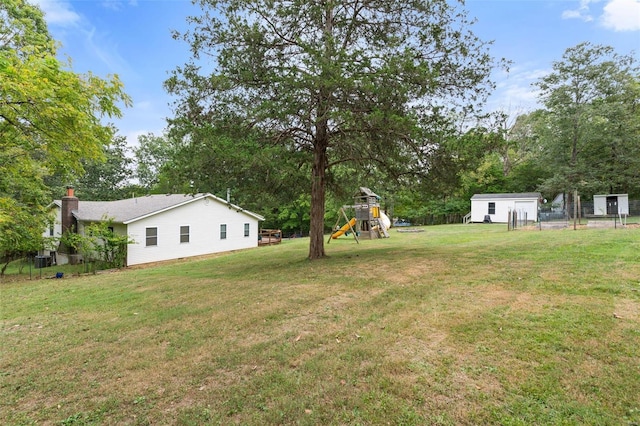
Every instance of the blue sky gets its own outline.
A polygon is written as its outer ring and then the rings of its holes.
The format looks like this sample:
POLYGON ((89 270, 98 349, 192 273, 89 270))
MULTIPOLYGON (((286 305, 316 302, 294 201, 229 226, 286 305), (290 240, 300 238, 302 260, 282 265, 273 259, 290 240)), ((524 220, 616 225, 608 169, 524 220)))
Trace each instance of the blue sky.
MULTIPOLYGON (((71 58, 74 72, 90 72, 103 77, 116 73, 125 84, 125 91, 133 98, 133 107, 124 110, 124 117, 114 122, 120 134, 126 136, 132 145, 139 135, 149 133, 161 134, 166 125, 166 117, 171 117, 170 98, 163 89, 162 84, 172 70, 186 62, 190 55, 187 44, 172 39, 170 31, 187 29, 186 16, 199 14, 200 9, 187 0, 28 0, 39 5, 44 12, 52 34, 62 45, 60 53, 71 58)), ((583 41, 612 46, 618 53, 640 55, 640 0, 467 0, 466 7, 470 16, 478 18, 473 30, 482 40, 493 40, 492 55, 512 60, 513 64, 508 73, 497 71, 494 78, 498 83, 498 89, 489 101, 488 110, 502 109, 512 114, 529 111, 536 108, 536 94, 530 84, 550 71, 553 61, 560 60, 565 50, 583 41)))

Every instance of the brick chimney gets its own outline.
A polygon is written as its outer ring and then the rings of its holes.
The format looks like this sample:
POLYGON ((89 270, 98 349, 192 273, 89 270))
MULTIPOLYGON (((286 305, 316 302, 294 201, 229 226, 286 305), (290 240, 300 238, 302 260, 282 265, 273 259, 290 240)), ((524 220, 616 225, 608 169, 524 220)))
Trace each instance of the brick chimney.
POLYGON ((72 213, 73 210, 77 210, 79 205, 79 200, 74 194, 74 186, 66 186, 67 191, 66 194, 62 199, 61 208, 61 217, 62 233, 64 234, 67 232, 77 232, 77 222, 72 213))

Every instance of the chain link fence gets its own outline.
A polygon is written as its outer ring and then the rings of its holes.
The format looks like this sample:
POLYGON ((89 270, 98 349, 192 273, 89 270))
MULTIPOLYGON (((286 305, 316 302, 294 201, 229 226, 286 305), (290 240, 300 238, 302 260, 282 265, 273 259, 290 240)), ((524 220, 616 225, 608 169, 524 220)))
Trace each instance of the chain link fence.
POLYGON ((596 227, 617 227, 625 224, 630 220, 635 223, 640 221, 640 200, 629 200, 629 215, 611 215, 594 214, 594 201, 579 202, 575 209, 573 202, 568 202, 566 208, 556 207, 544 207, 540 209, 538 223, 540 229, 550 229, 565 228, 573 225, 574 223, 596 227), (578 215, 574 218, 574 210, 578 215))

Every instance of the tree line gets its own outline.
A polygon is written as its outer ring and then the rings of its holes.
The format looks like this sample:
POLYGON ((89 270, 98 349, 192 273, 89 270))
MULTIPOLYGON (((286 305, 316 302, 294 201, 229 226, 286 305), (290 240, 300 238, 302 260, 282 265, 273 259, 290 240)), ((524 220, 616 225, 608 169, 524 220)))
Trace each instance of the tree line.
POLYGON ((539 93, 540 109, 516 115, 501 111, 486 113, 484 103, 496 84, 489 78, 495 67, 509 67, 508 61, 492 58, 491 43, 478 39, 461 5, 445 1, 392 2, 371 0, 350 2, 202 1, 203 15, 190 18, 190 30, 173 36, 189 45, 193 59, 173 71, 164 88, 177 99, 164 135, 142 135, 134 149, 103 119, 122 115, 117 103, 130 104, 119 78, 77 74, 56 57, 56 48, 39 9, 21 0, 7 0, 0 5, 0 251, 4 261, 39 248, 47 220, 46 205, 71 182, 81 199, 108 200, 150 193, 184 193, 209 192, 223 197, 230 188, 233 201, 268 218, 263 226, 310 236, 309 259, 323 258, 325 225, 334 223, 339 206, 349 203, 358 186, 368 186, 381 196, 383 205, 393 216, 418 219, 436 215, 462 215, 468 212, 473 193, 526 192, 539 191, 550 200, 558 193, 624 193, 640 198, 640 78, 635 57, 617 53, 610 47, 583 43, 569 48, 552 66, 552 71, 534 84, 539 93))

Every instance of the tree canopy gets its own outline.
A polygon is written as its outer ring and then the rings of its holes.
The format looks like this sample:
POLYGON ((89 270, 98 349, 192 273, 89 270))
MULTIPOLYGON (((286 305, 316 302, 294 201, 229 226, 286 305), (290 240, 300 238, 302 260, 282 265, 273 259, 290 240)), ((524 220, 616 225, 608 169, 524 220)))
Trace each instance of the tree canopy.
POLYGON ((103 159, 96 161, 82 162, 85 172, 73 183, 76 188, 76 193, 79 198, 85 200, 98 200, 103 201, 123 199, 130 195, 129 190, 137 187, 131 187, 131 179, 133 175, 133 159, 127 155, 129 151, 126 138, 119 135, 115 135, 110 145, 104 147, 103 159))
POLYGON ((203 15, 190 18, 191 30, 178 35, 190 44, 194 59, 177 69, 166 83, 167 90, 178 97, 174 126, 198 127, 231 123, 249 129, 259 129, 261 147, 276 144, 286 147, 289 152, 303 155, 310 172, 310 259, 324 257, 324 221, 327 180, 332 167, 348 162, 357 167, 371 167, 384 176, 399 177, 409 173, 423 174, 427 171, 431 142, 453 118, 474 112, 491 88, 489 74, 495 64, 488 51, 488 44, 478 39, 470 30, 470 24, 460 4, 443 0, 406 2, 377 0, 303 2, 295 1, 200 0, 203 15))
POLYGON ((575 190, 587 194, 632 192, 640 186, 640 76, 637 61, 630 55, 619 55, 610 47, 582 43, 566 50, 561 61, 554 62, 553 71, 538 81, 544 108, 538 129, 543 146, 541 159, 552 169, 552 176, 543 183, 543 188, 559 192, 571 192, 575 190))
POLYGON ((43 180, 46 176, 57 173, 65 177, 83 174, 83 160, 100 159, 103 154, 103 147, 111 142, 113 131, 112 127, 102 124, 101 119, 121 116, 120 105, 131 104, 119 79, 115 76, 103 79, 89 73, 82 75, 73 72, 69 63, 59 60, 56 56, 56 43, 50 35, 40 9, 22 0, 3 0, 0 4, 0 165, 0 255, 7 260, 14 255, 42 247, 41 237, 47 218, 44 208, 51 199, 43 180))

